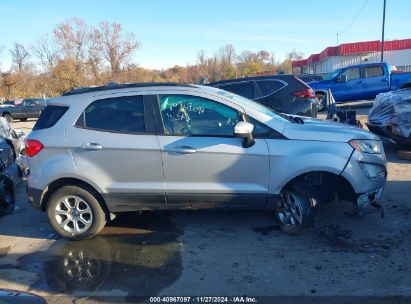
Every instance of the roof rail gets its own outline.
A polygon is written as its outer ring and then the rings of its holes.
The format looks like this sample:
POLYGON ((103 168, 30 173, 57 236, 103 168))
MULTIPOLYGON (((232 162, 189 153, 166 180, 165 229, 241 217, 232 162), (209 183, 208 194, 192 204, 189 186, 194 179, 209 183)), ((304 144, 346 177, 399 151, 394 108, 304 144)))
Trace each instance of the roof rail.
POLYGON ((120 83, 110 82, 103 86, 97 86, 83 87, 75 88, 61 95, 66 96, 67 96, 85 93, 102 91, 109 90, 118 89, 131 88, 135 88, 157 86, 159 87, 166 86, 192 87, 192 85, 188 84, 184 84, 172 82, 157 83, 153 82, 141 83, 120 83))

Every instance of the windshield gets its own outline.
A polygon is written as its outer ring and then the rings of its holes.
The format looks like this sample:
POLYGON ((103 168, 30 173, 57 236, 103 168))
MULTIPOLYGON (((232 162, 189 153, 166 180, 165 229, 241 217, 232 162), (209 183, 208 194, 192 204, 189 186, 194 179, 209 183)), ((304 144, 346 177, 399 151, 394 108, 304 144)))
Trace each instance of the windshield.
POLYGON ((340 73, 342 69, 338 69, 333 72, 327 74, 322 78, 325 80, 330 80, 334 78, 340 73))

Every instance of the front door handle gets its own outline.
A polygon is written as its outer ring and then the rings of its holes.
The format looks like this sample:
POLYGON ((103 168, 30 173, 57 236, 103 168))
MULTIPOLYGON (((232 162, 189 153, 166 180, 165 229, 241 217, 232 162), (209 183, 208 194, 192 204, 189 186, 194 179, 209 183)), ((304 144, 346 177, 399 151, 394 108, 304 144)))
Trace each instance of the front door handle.
POLYGON ((171 148, 164 150, 167 152, 183 154, 190 154, 195 153, 198 151, 194 148, 189 146, 181 146, 177 147, 171 148))
POLYGON ((103 149, 103 146, 97 143, 86 143, 84 144, 80 147, 84 150, 92 151, 101 150, 103 149))
POLYGON ((362 81, 358 81, 358 84, 364 84, 365 83, 364 80, 360 80, 362 81))

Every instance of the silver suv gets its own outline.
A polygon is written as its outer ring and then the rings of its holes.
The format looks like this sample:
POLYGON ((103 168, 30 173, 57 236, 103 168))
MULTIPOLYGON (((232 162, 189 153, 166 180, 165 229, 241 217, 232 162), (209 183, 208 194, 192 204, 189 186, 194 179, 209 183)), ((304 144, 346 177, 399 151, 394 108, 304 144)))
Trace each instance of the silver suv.
POLYGON ((283 230, 292 233, 300 231, 308 221, 313 207, 338 195, 339 199, 353 202, 360 207, 373 203, 382 192, 386 179, 386 160, 381 142, 378 137, 364 130, 336 123, 278 113, 252 101, 220 89, 195 85, 168 84, 127 84, 74 90, 49 102, 26 141, 29 170, 27 190, 29 199, 33 206, 47 212, 51 225, 62 236, 72 239, 85 239, 96 235, 117 212, 144 210, 198 208, 264 208, 273 210, 283 230))

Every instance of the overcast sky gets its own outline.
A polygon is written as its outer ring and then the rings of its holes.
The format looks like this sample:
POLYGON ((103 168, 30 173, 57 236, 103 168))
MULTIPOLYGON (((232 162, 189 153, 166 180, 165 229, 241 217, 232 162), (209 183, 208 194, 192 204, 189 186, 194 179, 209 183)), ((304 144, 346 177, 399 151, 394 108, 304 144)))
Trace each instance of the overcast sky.
MULTIPOLYGON (((212 55, 221 46, 228 43, 233 44, 238 53, 246 49, 254 51, 263 49, 275 53, 277 58, 281 61, 289 50, 295 49, 303 52, 305 56, 322 51, 327 46, 336 45, 336 32, 342 32, 339 36, 339 43, 373 40, 379 40, 381 36, 382 10, 383 0, 251 0, 246 1, 236 0, 209 0, 203 1, 189 0, 144 0, 115 1, 103 0, 18 0, 12 1, 0 0, 0 45, 4 46, 3 56, 9 57, 9 50, 14 40, 29 46, 41 34, 50 33, 55 25, 71 17, 83 18, 89 24, 96 25, 103 20, 121 23, 124 30, 134 32, 142 44, 142 48, 136 53, 135 62, 141 66, 151 68, 163 68, 194 63, 199 50, 204 49, 208 55, 212 55)), ((394 39, 411 38, 411 0, 387 0, 386 39, 394 39)), ((7 68, 8 58, 2 68, 7 68)))

